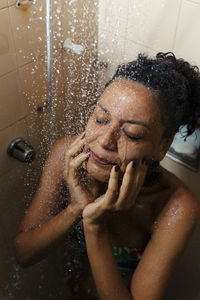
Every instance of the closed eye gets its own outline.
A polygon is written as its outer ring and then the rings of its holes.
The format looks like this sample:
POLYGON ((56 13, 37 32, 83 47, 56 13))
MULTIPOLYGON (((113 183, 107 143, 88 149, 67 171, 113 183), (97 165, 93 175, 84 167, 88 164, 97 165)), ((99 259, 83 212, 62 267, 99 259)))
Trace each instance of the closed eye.
POLYGON ((95 117, 95 121, 97 124, 106 125, 109 123, 109 120, 100 120, 96 118, 95 117))
POLYGON ((131 136, 124 130, 126 129, 122 129, 123 132, 125 136, 134 141, 138 141, 142 139, 144 138, 141 136, 142 137, 138 136, 131 136))

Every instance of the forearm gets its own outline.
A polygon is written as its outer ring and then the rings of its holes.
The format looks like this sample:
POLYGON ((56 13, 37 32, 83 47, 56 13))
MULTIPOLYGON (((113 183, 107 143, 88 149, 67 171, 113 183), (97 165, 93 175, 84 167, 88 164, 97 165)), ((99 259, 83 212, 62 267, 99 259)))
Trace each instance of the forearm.
POLYGON ((117 267, 108 233, 104 228, 104 230, 98 226, 88 225, 84 223, 84 228, 88 255, 93 275, 100 300, 108 300, 112 299, 129 300, 133 299, 133 297, 128 290, 124 283, 120 273, 117 267))
POLYGON ((58 242, 58 241, 62 239, 70 229, 79 216, 81 212, 77 209, 73 209, 70 205, 68 207, 52 218, 44 223, 26 231, 19 232, 16 236, 14 240, 14 245, 16 252, 16 256, 18 261, 22 266, 26 266, 34 263, 38 261, 46 255, 50 249, 54 247, 58 242))

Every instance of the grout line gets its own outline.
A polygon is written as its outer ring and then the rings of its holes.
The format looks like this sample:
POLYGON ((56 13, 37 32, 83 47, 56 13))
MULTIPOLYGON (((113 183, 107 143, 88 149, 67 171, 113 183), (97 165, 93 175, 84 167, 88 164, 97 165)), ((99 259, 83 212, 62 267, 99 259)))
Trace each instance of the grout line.
POLYGON ((199 5, 200 5, 200 2, 198 2, 194 0, 185 0, 188 2, 193 3, 199 5))
MULTIPOLYGON (((26 66, 27 66, 32 63, 37 62, 34 60, 32 60, 28 62, 23 64, 24 65, 19 65, 15 68, 5 73, 0 76, 0 79, 9 74, 15 71, 17 71, 21 69, 26 66)), ((45 55, 42 54, 42 55, 37 56, 36 58, 37 59, 35 60, 40 59, 44 58, 45 60, 45 55)))
POLYGON ((137 45, 142 47, 148 49, 157 53, 159 50, 160 52, 160 50, 153 48, 151 48, 151 47, 137 41, 138 42, 129 39, 125 39, 125 41, 132 42, 137 45))
POLYGON ((15 124, 20 122, 24 120, 26 120, 27 116, 26 114, 25 116, 24 116, 17 120, 5 127, 0 129, 0 133, 5 130, 9 129, 11 127, 15 124))
POLYGON ((172 52, 174 52, 175 45, 177 34, 178 27, 180 19, 181 10, 182 8, 183 0, 181 0, 180 3, 179 10, 177 18, 177 20, 175 28, 175 32, 172 45, 172 52))

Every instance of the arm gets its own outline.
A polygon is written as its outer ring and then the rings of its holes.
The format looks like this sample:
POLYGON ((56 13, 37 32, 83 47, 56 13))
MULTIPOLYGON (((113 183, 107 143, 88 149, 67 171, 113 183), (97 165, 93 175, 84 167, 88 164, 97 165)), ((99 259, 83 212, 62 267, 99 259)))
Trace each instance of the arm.
POLYGON ((144 180, 147 167, 144 162, 140 161, 135 169, 132 161, 128 164, 120 189, 118 187, 118 170, 116 166, 112 168, 107 191, 106 194, 97 199, 86 207, 83 212, 83 221, 88 255, 93 275, 99 296, 99 299, 104 300, 112 299, 129 300, 133 299, 133 296, 127 288, 117 267, 112 248, 111 242, 106 225, 106 218, 112 218, 112 213, 115 212, 126 209, 133 206, 144 180))
POLYGON ((197 222, 199 215, 199 205, 189 191, 181 187, 177 191, 169 201, 167 205, 164 208, 154 225, 152 236, 150 241, 147 246, 140 262, 132 278, 131 287, 131 291, 136 300, 144 300, 148 299, 155 300, 161 300, 165 290, 169 279, 172 273, 176 263, 185 248, 197 222))
MULTIPOLYGON (((157 221, 150 241, 147 246, 140 262, 131 280, 130 292, 125 286, 119 272, 114 258, 106 224, 99 221, 99 217, 92 221, 91 216, 92 206, 94 207, 94 203, 87 206, 83 213, 84 228, 85 232, 88 254, 93 274, 99 295, 100 300, 115 299, 127 300, 131 299, 140 300, 158 300, 162 297, 168 281, 177 260, 184 248, 186 243, 192 232, 197 220, 198 214, 198 205, 196 200, 185 189, 176 193, 164 209, 157 221)), ((96 202, 97 212, 102 211, 102 207, 105 198, 96 202)), ((112 197, 112 203, 117 203, 121 197, 117 196, 117 202, 112 197)), ((108 185, 114 187, 111 183, 111 178, 108 185)))
POLYGON ((86 236, 87 251, 93 275, 100 300, 111 300, 109 299, 118 300, 116 299, 125 300, 129 300, 134 299, 130 292, 125 285, 122 278, 117 266, 113 252, 111 243, 108 232, 105 227, 103 228, 102 226, 87 224, 87 226, 85 222, 84 226, 85 238, 86 236))
MULTIPOLYGON (((39 260, 45 256, 51 248, 55 246, 65 235, 82 212, 84 196, 80 198, 80 192, 78 200, 71 196, 71 201, 67 208, 61 211, 60 193, 64 179, 67 179, 67 174, 69 170, 69 163, 71 156, 79 150, 83 142, 78 137, 78 142, 71 143, 73 138, 63 138, 55 144, 48 158, 43 171, 39 188, 28 210, 17 231, 14 241, 14 245, 19 263, 23 266, 29 265, 39 260)), ((85 157, 83 153, 77 157, 79 158, 78 164, 80 165, 85 157)))

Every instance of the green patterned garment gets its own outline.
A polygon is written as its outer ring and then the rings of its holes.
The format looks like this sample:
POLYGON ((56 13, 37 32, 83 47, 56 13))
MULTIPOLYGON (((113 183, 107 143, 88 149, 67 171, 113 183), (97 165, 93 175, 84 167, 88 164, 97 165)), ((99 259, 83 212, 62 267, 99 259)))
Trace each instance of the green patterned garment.
POLYGON ((141 258, 143 251, 143 249, 132 247, 113 247, 114 256, 115 256, 119 270, 124 274, 128 274, 133 273, 137 266, 141 258))

